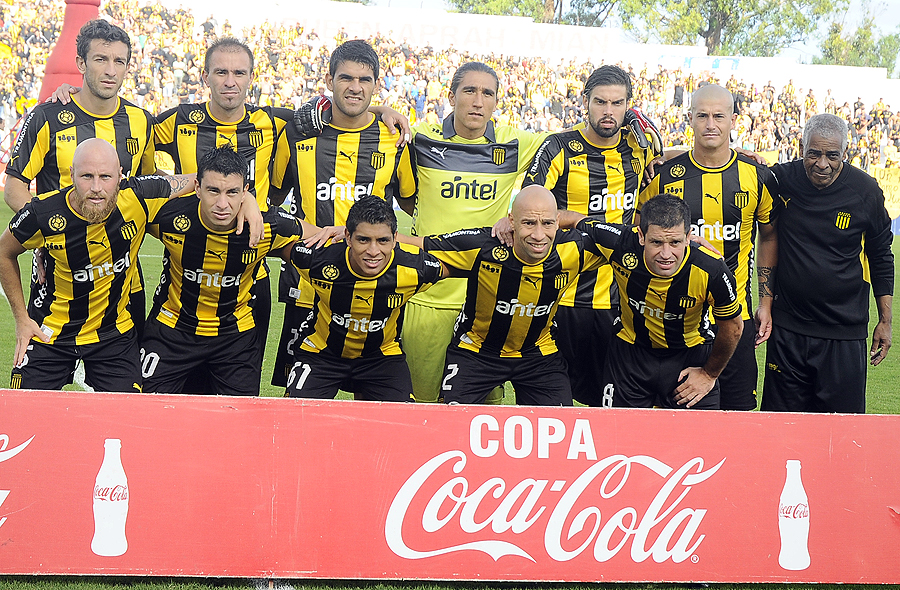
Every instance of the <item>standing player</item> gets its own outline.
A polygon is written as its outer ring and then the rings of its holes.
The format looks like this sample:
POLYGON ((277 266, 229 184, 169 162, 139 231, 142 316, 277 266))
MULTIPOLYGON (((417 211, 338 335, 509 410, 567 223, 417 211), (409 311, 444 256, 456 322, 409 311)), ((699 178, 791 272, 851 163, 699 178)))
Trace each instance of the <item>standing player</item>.
POLYGON ((123 180, 117 150, 105 140, 92 138, 81 142, 73 154, 70 173, 75 185, 31 201, 14 216, 7 231, 0 238, 0 280, 16 321, 16 352, 11 387, 30 389, 61 389, 68 381, 78 360, 84 360, 86 375, 95 389, 107 391, 140 391, 138 342, 129 308, 131 286, 137 271, 135 263, 148 221, 152 220, 171 195, 186 192, 188 178, 136 177, 123 180), (30 313, 26 310, 17 259, 26 248, 44 247, 53 263, 46 282, 47 304, 30 313))
POLYGON ((339 388, 353 390, 357 399, 406 402, 412 400, 412 385, 407 364, 399 342, 399 329, 404 305, 413 294, 426 289, 439 280, 445 271, 436 259, 417 248, 397 243, 397 221, 391 204, 378 196, 370 195, 362 198, 349 209, 346 222, 346 241, 317 250, 297 243, 289 259, 316 290, 315 308, 309 331, 295 349, 295 362, 288 377, 287 387, 290 397, 334 398, 339 388))
POLYGON ((546 189, 535 185, 523 189, 513 203, 509 219, 513 229, 513 247, 502 245, 499 239, 491 236, 491 228, 461 230, 447 234, 422 238, 402 238, 423 247, 466 281, 465 305, 459 316, 452 342, 446 350, 446 364, 441 386, 443 401, 450 403, 483 403, 494 388, 508 380, 515 386, 517 403, 531 405, 572 405, 572 392, 566 373, 566 362, 558 352, 551 328, 558 304, 566 289, 583 270, 595 268, 607 260, 595 251, 591 227, 583 231, 560 231, 558 225, 559 213, 554 196, 546 189))
POLYGON ((189 197, 173 200, 162 207, 148 231, 165 245, 162 275, 141 349, 144 392, 181 393, 190 373, 200 368, 208 369, 212 393, 223 395, 258 395, 260 366, 255 346, 258 337, 250 303, 255 273, 266 255, 287 255, 301 231, 293 217, 277 207, 264 213, 264 235, 257 247, 250 247, 247 231, 240 235, 235 232, 242 197, 248 189, 246 160, 228 145, 204 153, 198 163, 195 184, 197 198, 189 197))
MULTIPOLYGON (((313 225, 322 226, 343 226, 352 205, 363 196, 375 195, 392 204, 394 196, 401 200, 414 195, 415 183, 408 147, 396 147, 395 131, 368 111, 379 74, 378 56, 366 41, 352 40, 339 45, 331 54, 328 73, 325 77, 327 87, 333 93, 330 123, 315 137, 297 136, 293 125, 288 127, 288 144, 291 156, 288 171, 293 183, 292 213, 313 225)), ((293 365, 294 348, 313 307, 314 291, 312 285, 301 279, 294 266, 284 264, 279 283, 279 300, 286 304, 282 333, 272 379, 274 385, 286 385, 287 374, 293 365)))
MULTIPOLYGON (((632 224, 643 172, 655 154, 650 147, 641 147, 641 140, 631 128, 623 125, 632 97, 632 85, 630 75, 618 66, 606 65, 595 70, 584 85, 583 106, 588 122, 583 128, 550 135, 539 149, 522 185, 538 184, 552 190, 560 210, 569 210, 608 222, 632 224)), ((604 265, 595 271, 583 272, 571 284, 560 301, 560 308, 556 316, 558 347, 566 361, 574 399, 590 406, 600 406, 602 399, 600 390, 607 349, 619 311, 618 291, 613 280, 611 267, 604 265)))
POLYGON ((751 312, 751 284, 754 261, 759 265, 761 298, 766 295, 763 285, 777 262, 777 238, 774 224, 769 221, 777 188, 773 176, 767 168, 729 148, 729 136, 737 117, 731 93, 719 85, 705 85, 693 94, 689 116, 694 135, 694 145, 692 150, 666 162, 641 196, 642 203, 654 195, 664 192, 683 198, 689 205, 692 217, 691 232, 707 240, 724 255, 728 267, 734 275, 743 308, 742 317, 744 324, 741 340, 731 360, 719 379, 721 391, 721 410, 754 410, 757 406, 756 385, 759 378, 754 346, 766 339, 767 334, 757 332, 751 312), (757 227, 759 232, 759 246, 755 248, 757 227))
MULTIPOLYGON (((507 213, 517 175, 525 171, 545 136, 537 135, 509 126, 496 127, 491 119, 498 101, 499 79, 494 69, 480 62, 468 62, 458 67, 451 81, 449 99, 454 111, 439 125, 422 123, 414 127, 413 150, 418 186, 415 202, 400 203, 413 217, 412 233, 417 236, 441 234, 467 227, 490 226, 507 213)), ((453 336, 454 325, 465 300, 465 280, 450 279, 413 298, 407 308, 402 337, 409 359, 416 401, 436 402, 440 394, 447 348, 453 336)), ((499 389, 489 398, 489 403, 500 403, 503 389, 499 389)))
POLYGON ((643 207, 639 228, 613 225, 590 219, 578 224, 576 229, 594 228, 600 251, 607 255, 622 299, 621 328, 611 340, 603 384, 603 405, 607 407, 648 407, 719 409, 719 388, 717 380, 737 346, 743 328, 740 299, 731 273, 723 260, 700 248, 687 246, 691 215, 687 204, 676 196, 664 194, 648 200, 643 207), (707 316, 710 307, 718 325, 718 333, 712 334, 707 316))
POLYGON ((781 194, 774 213, 778 219, 779 263, 774 279, 775 298, 772 304, 772 334, 767 346, 762 411, 787 411, 865 413, 868 314, 871 291, 877 305, 878 319, 867 356, 874 367, 883 362, 892 344, 892 298, 894 279, 891 220, 885 208, 884 193, 872 177, 846 162, 848 136, 846 122, 836 115, 822 114, 811 117, 803 129, 802 159, 773 167, 781 194))
MULTIPOLYGON (((76 65, 82 74, 84 91, 72 103, 50 102, 36 105, 23 125, 6 169, 8 175, 4 191, 4 201, 17 213, 32 197, 28 186, 34 179, 37 194, 41 196, 72 185, 70 170, 75 148, 88 138, 102 138, 114 146, 124 175, 149 174, 155 172, 153 137, 153 115, 119 97, 118 93, 124 81, 131 55, 131 40, 126 31, 101 19, 95 19, 83 25, 76 39, 76 65)), ((38 283, 37 278, 52 274, 52 257, 40 256, 36 260, 29 303, 30 312, 44 314, 50 293, 47 285, 38 283)), ((145 312, 144 296, 138 267, 131 297, 134 313, 132 318, 140 334, 143 327, 145 312)))

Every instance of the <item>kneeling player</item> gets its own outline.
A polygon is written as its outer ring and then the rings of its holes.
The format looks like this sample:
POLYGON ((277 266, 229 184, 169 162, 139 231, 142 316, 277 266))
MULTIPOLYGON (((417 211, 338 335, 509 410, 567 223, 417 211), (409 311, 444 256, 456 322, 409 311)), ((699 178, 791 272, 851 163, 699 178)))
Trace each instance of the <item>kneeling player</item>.
POLYGON ((358 400, 413 402, 410 374, 399 340, 399 328, 404 304, 416 293, 425 290, 441 278, 445 271, 436 259, 417 248, 397 243, 397 220, 391 205, 378 196, 367 196, 355 203, 348 212, 346 223, 346 241, 317 250, 297 243, 289 259, 316 291, 316 301, 309 329, 295 349, 295 362, 288 376, 287 391, 290 397, 333 399, 340 388, 352 390, 358 400))
POLYGON ((734 278, 723 260, 700 248, 687 246, 691 219, 689 206, 677 197, 663 193, 651 199, 643 205, 640 227, 614 225, 588 219, 578 224, 579 230, 591 225, 601 231, 603 247, 610 249, 609 259, 621 296, 621 328, 610 344, 602 395, 604 406, 719 409, 718 378, 733 353, 742 333, 741 309, 734 278), (707 317, 710 306, 719 332, 713 335, 707 317))
POLYGON ((263 214, 264 234, 257 247, 250 247, 250 231, 237 232, 237 218, 248 184, 246 180, 247 163, 244 157, 227 146, 208 151, 199 161, 195 183, 196 195, 172 200, 163 206, 148 232, 162 241, 165 248, 163 271, 141 345, 142 369, 145 392, 181 393, 189 375, 204 367, 209 368, 210 384, 205 390, 222 395, 258 395, 261 366, 257 345, 257 332, 250 303, 254 276, 266 255, 288 256, 292 245, 298 240, 301 230, 292 216, 276 208, 263 214))

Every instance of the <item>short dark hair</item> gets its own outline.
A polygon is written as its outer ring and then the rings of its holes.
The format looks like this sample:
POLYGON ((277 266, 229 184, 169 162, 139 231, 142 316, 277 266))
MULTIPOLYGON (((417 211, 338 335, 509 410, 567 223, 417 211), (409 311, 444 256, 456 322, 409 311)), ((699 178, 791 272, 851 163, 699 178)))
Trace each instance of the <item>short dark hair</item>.
POLYGON ((128 61, 130 62, 132 51, 131 39, 125 30, 102 19, 95 19, 89 21, 82 26, 76 38, 76 54, 83 60, 87 60, 87 56, 91 43, 95 39, 110 43, 115 42, 122 42, 128 47, 128 61))
POLYGON ((211 57, 215 51, 219 50, 226 51, 243 51, 249 56, 250 62, 250 71, 253 71, 255 61, 253 53, 249 46, 236 38, 232 37, 223 37, 217 39, 207 47, 206 53, 204 59, 204 70, 207 74, 210 73, 210 67, 211 57))
POLYGON ((651 224, 665 229, 677 227, 682 223, 686 232, 690 232, 691 222, 691 213, 688 204, 680 198, 672 194, 665 193, 654 196, 642 206, 640 213, 640 229, 645 236, 651 224))
POLYGON ((464 64, 459 67, 454 74, 451 81, 450 90, 455 94, 465 75, 470 72, 480 72, 489 74, 495 79, 496 85, 495 92, 499 90, 499 77, 493 68, 481 62, 476 62, 472 61, 464 64))
POLYGON ((345 62, 354 62, 371 68, 375 78, 377 80, 379 76, 379 62, 378 55, 367 41, 359 39, 344 42, 340 45, 331 53, 329 65, 329 75, 334 76, 339 66, 345 62))
POLYGON ((240 175, 244 180, 244 184, 247 184, 248 163, 246 159, 229 146, 222 146, 210 150, 203 154, 198 162, 196 176, 198 184, 202 181, 204 174, 208 171, 220 173, 224 176, 228 176, 234 174, 240 175))
POLYGON ((397 233, 398 223, 391 203, 380 197, 373 195, 369 195, 359 199, 349 210, 345 225, 348 234, 352 235, 356 230, 360 223, 368 223, 373 225, 384 224, 389 226, 392 234, 397 233))
POLYGON ((620 67, 615 65, 603 65, 593 71, 584 85, 584 97, 589 98, 593 89, 599 86, 625 86, 627 91, 627 99, 632 100, 632 83, 630 75, 620 67))

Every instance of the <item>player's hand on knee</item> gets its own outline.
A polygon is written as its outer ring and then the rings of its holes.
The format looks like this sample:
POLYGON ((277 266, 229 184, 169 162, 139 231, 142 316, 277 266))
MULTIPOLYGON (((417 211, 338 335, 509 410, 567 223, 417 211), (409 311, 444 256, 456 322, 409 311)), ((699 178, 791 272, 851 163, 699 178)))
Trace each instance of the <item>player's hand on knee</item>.
POLYGON ((497 237, 502 244, 512 248, 513 244, 513 228, 508 216, 504 216, 497 221, 492 227, 491 232, 492 237, 497 237))
POLYGON ((47 344, 50 340, 50 336, 43 332, 35 321, 30 318, 26 318, 20 322, 16 322, 16 346, 14 356, 14 366, 17 367, 21 366, 25 358, 28 347, 33 338, 37 338, 47 344))
POLYGON ((682 370, 679 376, 679 384, 676 388, 674 398, 677 404, 690 408, 694 406, 707 395, 715 385, 716 379, 708 374, 705 370, 699 367, 689 367, 682 370))

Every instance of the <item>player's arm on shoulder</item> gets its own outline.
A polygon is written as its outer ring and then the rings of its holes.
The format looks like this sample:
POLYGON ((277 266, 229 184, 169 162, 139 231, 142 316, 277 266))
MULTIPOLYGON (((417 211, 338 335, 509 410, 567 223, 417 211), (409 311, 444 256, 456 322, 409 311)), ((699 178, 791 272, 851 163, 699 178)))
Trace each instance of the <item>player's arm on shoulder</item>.
POLYGON ((396 144, 398 147, 402 147, 411 141, 412 133, 408 118, 392 108, 384 105, 370 105, 368 110, 381 119, 393 135, 399 131, 400 135, 396 144))
POLYGON ((300 224, 303 230, 303 240, 305 245, 313 248, 318 249, 325 245, 330 241, 333 243, 339 242, 347 238, 347 232, 345 226, 328 226, 321 228, 310 223, 304 219, 300 219, 300 224))
POLYGON ((49 341, 49 337, 41 331, 36 322, 29 317, 25 303, 18 261, 18 257, 26 251, 23 246, 12 234, 8 228, 0 237, 0 282, 10 306, 16 324, 16 346, 14 356, 14 365, 18 366, 23 360, 29 342, 35 337, 45 342, 49 341))
POLYGON ((29 185, 22 180, 8 173, 4 190, 4 200, 9 207, 15 212, 19 211, 30 201, 33 196, 30 191, 29 185))
POLYGON ((757 262, 758 306, 754 314, 754 320, 756 328, 755 343, 757 347, 771 336, 772 322, 771 310, 775 292, 775 270, 777 265, 778 251, 777 231, 774 219, 769 223, 758 223, 757 262))
POLYGON ((45 102, 59 102, 64 105, 72 101, 71 96, 80 92, 82 88, 71 85, 67 83, 62 83, 46 100, 45 102))
POLYGON ((576 227, 580 221, 588 217, 585 215, 574 211, 563 209, 558 210, 559 215, 558 222, 560 229, 571 229, 576 227))
POLYGON ((160 174, 168 183, 171 191, 168 196, 170 199, 187 195, 195 191, 196 187, 195 179, 197 174, 192 173, 188 174, 182 174, 176 175, 160 174))
POLYGON ((243 194, 239 211, 237 217, 236 234, 241 234, 245 223, 249 225, 249 246, 255 248, 264 237, 264 221, 255 195, 246 189, 243 194))
POLYGON ((420 236, 413 236, 404 234, 398 232, 397 236, 398 242, 405 244, 412 245, 417 247, 425 251, 424 238, 420 236))

